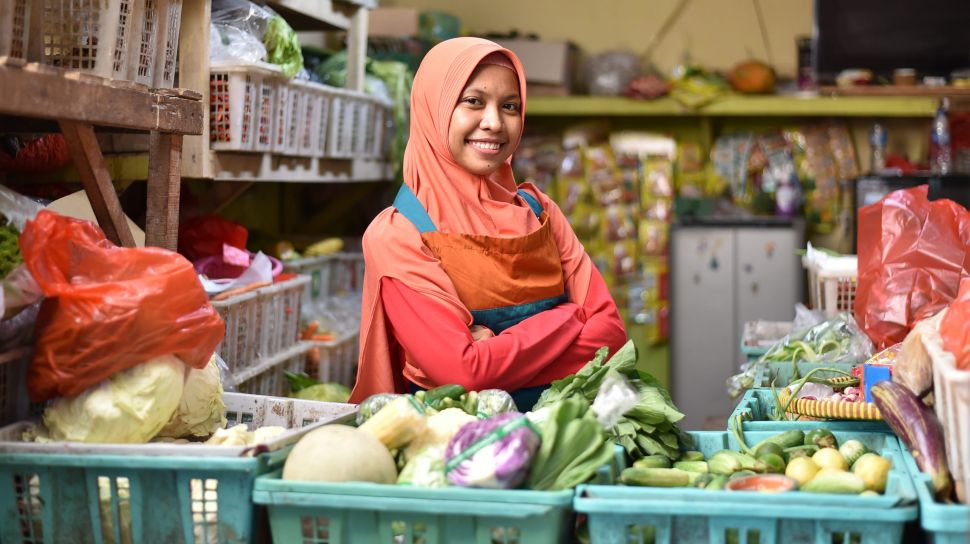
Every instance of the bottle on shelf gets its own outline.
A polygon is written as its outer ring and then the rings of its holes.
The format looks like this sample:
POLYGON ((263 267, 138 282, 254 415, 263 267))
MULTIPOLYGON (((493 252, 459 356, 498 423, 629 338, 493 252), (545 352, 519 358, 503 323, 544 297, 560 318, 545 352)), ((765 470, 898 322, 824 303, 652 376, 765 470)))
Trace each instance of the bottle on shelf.
POLYGON ((888 135, 883 125, 879 123, 875 123, 872 127, 869 138, 870 148, 870 172, 874 173, 878 173, 882 171, 886 168, 886 159, 888 135))
POLYGON ((933 122, 930 142, 929 159, 931 171, 936 174, 944 175, 948 174, 952 171, 951 156, 950 129, 947 114, 949 104, 947 98, 943 98, 935 116, 933 122))

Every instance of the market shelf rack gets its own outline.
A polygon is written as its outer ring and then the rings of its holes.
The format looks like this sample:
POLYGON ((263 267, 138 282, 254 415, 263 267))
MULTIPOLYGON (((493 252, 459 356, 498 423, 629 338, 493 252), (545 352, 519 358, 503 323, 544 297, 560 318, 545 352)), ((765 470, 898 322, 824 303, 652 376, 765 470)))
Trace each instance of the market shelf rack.
POLYGON ((260 426, 282 426, 290 430, 256 449, 242 446, 222 446, 157 444, 115 445, 64 443, 43 444, 19 442, 28 422, 23 422, 0 429, 0 541, 12 543, 51 544, 76 541, 79 535, 106 542, 169 542, 173 543, 250 542, 257 538, 259 516, 251 498, 255 477, 281 467, 294 443, 308 432, 330 422, 352 422, 357 410, 355 405, 225 393, 228 426, 244 422, 251 430, 260 426))

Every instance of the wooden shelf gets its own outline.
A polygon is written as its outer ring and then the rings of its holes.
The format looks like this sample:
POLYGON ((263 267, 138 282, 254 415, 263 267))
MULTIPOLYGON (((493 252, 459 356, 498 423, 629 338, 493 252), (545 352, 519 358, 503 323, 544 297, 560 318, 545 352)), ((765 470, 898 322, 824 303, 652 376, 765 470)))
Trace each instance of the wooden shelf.
POLYGON ((539 97, 529 98, 526 111, 527 116, 588 116, 753 117, 931 117, 935 114, 939 99, 932 97, 913 97, 783 96, 779 95, 759 96, 735 96, 723 98, 697 110, 687 110, 673 99, 668 97, 650 101, 637 100, 620 97, 579 96, 567 97, 539 97))
POLYGON ((342 30, 349 30, 351 26, 351 19, 354 12, 358 7, 370 7, 367 2, 320 0, 267 0, 266 4, 276 11, 297 31, 342 30))
POLYGON ((386 160, 366 159, 340 159, 289 157, 264 153, 244 153, 210 152, 212 179, 218 181, 268 182, 321 183, 385 181, 393 177, 391 166, 386 160))
POLYGON ((183 134, 201 134, 203 130, 203 105, 196 96, 194 100, 152 92, 144 87, 122 82, 115 82, 74 72, 67 72, 35 63, 16 65, 8 62, 0 65, 0 113, 25 117, 77 122, 100 126, 183 134))

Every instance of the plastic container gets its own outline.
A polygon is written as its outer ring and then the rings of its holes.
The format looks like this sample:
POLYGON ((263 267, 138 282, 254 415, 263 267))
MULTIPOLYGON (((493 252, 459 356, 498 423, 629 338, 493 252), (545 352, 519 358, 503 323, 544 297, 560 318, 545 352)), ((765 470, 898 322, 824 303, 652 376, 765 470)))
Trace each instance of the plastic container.
POLYGON ((295 90, 289 83, 281 83, 278 88, 277 100, 274 113, 274 125, 271 150, 275 153, 280 154, 292 154, 293 144, 293 138, 288 127, 292 126, 293 119, 296 114, 296 109, 291 109, 290 103, 295 103, 298 109, 298 98, 295 90))
POLYGON ((333 88, 331 87, 311 82, 307 84, 313 93, 320 98, 320 110, 318 123, 315 126, 317 134, 313 141, 315 146, 311 154, 316 157, 324 157, 328 155, 331 111, 334 95, 333 88))
POLYGON ((329 128, 327 136, 327 150, 325 156, 333 158, 348 158, 353 156, 353 143, 354 119, 358 94, 342 89, 333 89, 328 124, 329 128))
POLYGON ((272 357, 297 344, 298 340, 300 313, 304 291, 311 278, 304 276, 298 276, 292 279, 283 281, 220 301, 210 303, 225 321, 226 335, 216 350, 226 363, 233 376, 240 382, 248 378, 247 370, 258 367, 272 357))
POLYGON ((943 350, 941 340, 935 342, 924 336, 922 341, 933 362, 935 410, 943 425, 948 465, 954 480, 958 499, 966 504, 970 503, 970 370, 961 370, 956 367, 953 355, 943 350))
POLYGON ((295 81, 290 84, 300 89, 302 97, 296 130, 296 153, 301 156, 308 157, 315 156, 318 145, 317 141, 320 136, 320 125, 324 120, 325 114, 324 109, 324 98, 318 87, 323 87, 311 82, 295 81))
POLYGON ((276 110, 274 110, 281 72, 278 67, 267 64, 253 64, 233 62, 217 62, 210 66, 210 98, 209 129, 210 147, 215 150, 240 151, 270 151, 273 147, 273 139, 276 110))
POLYGON ((320 352, 320 361, 315 373, 311 373, 312 377, 322 382, 338 383, 351 388, 355 385, 357 373, 359 350, 359 333, 352 333, 330 342, 313 342, 320 352))
POLYGON ((299 373, 304 372, 307 352, 314 346, 309 342, 300 342, 283 351, 268 358, 261 358, 256 365, 248 366, 244 369, 233 374, 234 384, 238 391, 250 394, 276 396, 286 396, 290 391, 289 385, 284 372, 299 373))
POLYGON ((763 355, 775 344, 784 337, 792 332, 792 321, 762 321, 745 321, 742 333, 741 352, 749 359, 756 359, 763 355))
MULTIPOLYGON (((578 488, 574 505, 576 512, 587 514, 592 544, 628 542, 655 542, 659 544, 701 544, 732 542, 765 544, 824 543, 892 544, 902 542, 904 524, 917 518, 916 491, 908 471, 903 467, 898 440, 890 434, 835 431, 838 440, 857 439, 893 462, 885 495, 870 497, 831 494, 712 491, 690 488, 659 488, 591 485, 578 488)), ((726 432, 691 432, 697 443, 695 448, 708 456, 723 448, 737 449, 733 436, 726 432)), ((745 440, 750 444, 772 435, 773 432, 744 432, 745 440)))
POLYGON ((806 431, 819 428, 829 429, 835 431, 858 432, 880 432, 891 433, 889 427, 882 421, 844 420, 800 420, 796 421, 782 420, 772 420, 771 416, 776 412, 775 400, 770 389, 760 389, 747 390, 732 414, 731 419, 739 415, 744 415, 743 430, 748 431, 765 431, 780 432, 791 429, 806 431))
POLYGON ((809 286, 809 295, 812 307, 821 311, 829 318, 841 312, 853 312, 858 279, 858 269, 857 256, 853 255, 812 259, 803 256, 803 266, 808 270, 809 286))
POLYGON ((258 517, 250 495, 256 476, 281 467, 292 445, 308 431, 331 422, 352 420, 357 411, 354 405, 225 393, 229 426, 243 421, 251 428, 274 425, 288 427, 289 431, 264 444, 267 453, 250 457, 249 447, 162 444, 112 445, 65 443, 26 443, 18 441, 27 423, 19 423, 0 430, 0 541, 11 544, 76 542, 81 541, 116 543, 155 542, 205 544, 212 542, 248 542, 255 541, 258 517))
POLYGON ((362 253, 341 252, 328 255, 296 259, 283 262, 283 271, 309 276, 310 280, 306 287, 305 301, 310 302, 347 292, 360 292, 363 286, 364 270, 364 259, 362 253))
POLYGON ((33 27, 41 29, 41 62, 69 70, 77 70, 106 78, 131 81, 151 87, 171 87, 174 81, 182 0, 108 0, 79 2, 75 0, 44 0, 31 15, 40 18, 40 24, 33 27))
POLYGON ((919 500, 920 516, 920 525, 930 537, 929 541, 933 544, 965 544, 970 541, 970 505, 964 504, 946 504, 938 502, 934 499, 932 481, 931 477, 921 472, 913 456, 903 447, 902 457, 906 468, 909 472, 914 481, 919 500))
POLYGON ((29 402, 26 390, 26 373, 33 351, 27 347, 23 347, 0 353, 0 426, 28 417, 29 402))
POLYGON ((7 57, 22 60, 28 60, 28 44, 30 36, 30 21, 32 9, 29 0, 0 0, 0 57, 7 57))

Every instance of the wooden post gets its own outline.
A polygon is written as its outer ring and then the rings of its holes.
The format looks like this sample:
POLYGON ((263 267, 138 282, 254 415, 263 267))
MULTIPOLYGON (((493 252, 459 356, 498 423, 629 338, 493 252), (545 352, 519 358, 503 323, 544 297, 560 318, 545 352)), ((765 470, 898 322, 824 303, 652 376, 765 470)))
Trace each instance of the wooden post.
POLYGON ((104 161, 92 125, 70 121, 60 120, 59 124, 80 177, 89 201, 100 226, 109 240, 120 246, 135 247, 135 243, 104 161))
POLYGON ((146 219, 145 246, 156 246, 175 251, 177 247, 181 174, 182 135, 152 132, 150 136, 147 189, 148 195, 146 219))
POLYGON ((182 165, 184 178, 211 178, 213 174, 210 159, 209 145, 210 61, 209 42, 210 38, 211 0, 183 0, 181 32, 179 46, 179 86, 202 92, 203 116, 203 129, 200 136, 189 136, 185 138, 183 149, 184 153, 182 165))
POLYGON ((357 5, 356 10, 350 19, 350 25, 347 35, 347 65, 346 88, 358 91, 364 91, 365 69, 364 71, 367 51, 368 9, 357 5))

